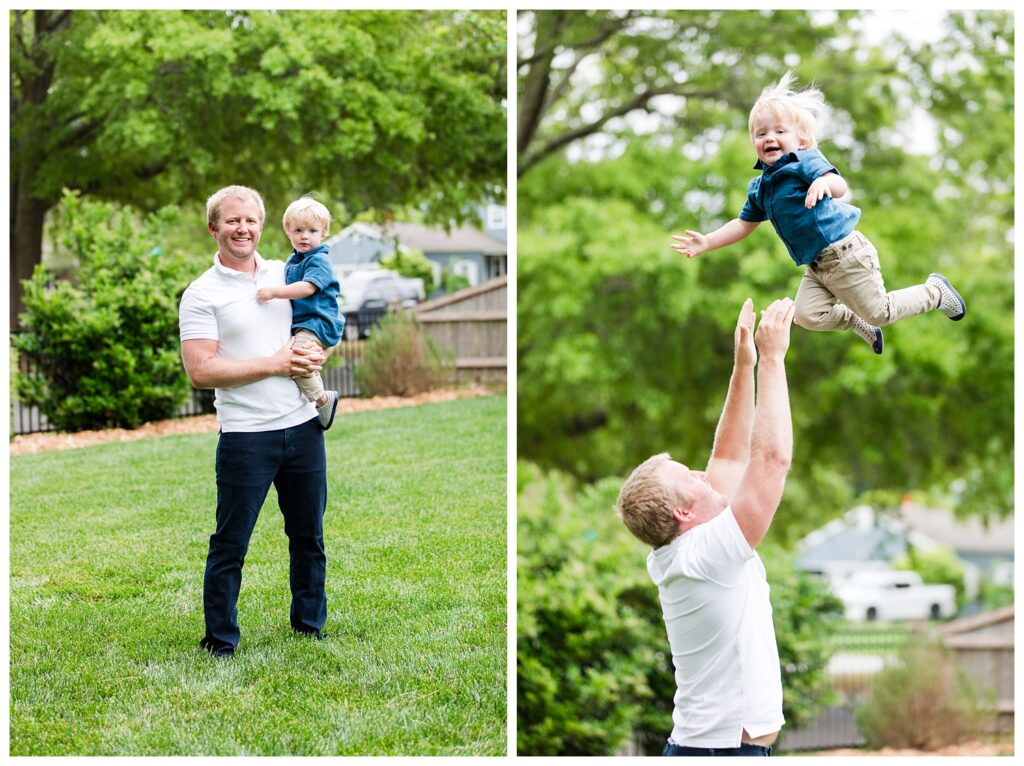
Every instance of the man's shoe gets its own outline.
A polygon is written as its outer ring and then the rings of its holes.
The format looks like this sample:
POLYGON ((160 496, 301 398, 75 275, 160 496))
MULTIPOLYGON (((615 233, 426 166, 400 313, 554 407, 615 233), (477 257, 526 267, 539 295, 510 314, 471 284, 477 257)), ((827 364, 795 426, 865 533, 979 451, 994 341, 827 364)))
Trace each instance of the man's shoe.
POLYGON ((222 659, 229 659, 233 657, 234 653, 234 648, 216 647, 204 637, 199 644, 200 648, 206 651, 215 658, 222 659))
POLYGON ((852 329, 856 334, 868 343, 876 354, 881 354, 883 350, 883 336, 881 328, 871 325, 858 317, 852 329))
POLYGON ((318 641, 327 639, 331 636, 329 633, 321 631, 308 631, 298 630, 293 628, 293 632, 294 632, 300 635, 313 638, 318 641))
POLYGON ((317 407, 320 423, 324 431, 329 429, 333 423, 338 403, 339 397, 338 392, 332 391, 326 391, 327 401, 321 406, 317 407))
POLYGON ((961 321, 966 314, 966 305, 962 297, 942 274, 932 272, 926 280, 926 284, 938 288, 941 294, 940 304, 936 307, 952 321, 961 321))

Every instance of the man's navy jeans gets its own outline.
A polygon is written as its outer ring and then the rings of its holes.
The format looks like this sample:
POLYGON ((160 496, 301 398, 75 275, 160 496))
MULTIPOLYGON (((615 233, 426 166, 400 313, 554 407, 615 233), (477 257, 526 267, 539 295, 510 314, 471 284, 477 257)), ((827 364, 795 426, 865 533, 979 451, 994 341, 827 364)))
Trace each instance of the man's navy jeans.
POLYGON ((742 743, 738 748, 699 748, 683 746, 668 742, 662 752, 662 756, 747 756, 762 757, 771 755, 771 747, 742 743))
POLYGON ((326 621, 326 598, 325 587, 326 559, 323 534, 323 518, 326 505, 326 460, 323 431, 316 417, 304 424, 275 431, 221 433, 218 443, 216 461, 217 493, 216 530, 211 537, 204 580, 205 647, 214 653, 233 652, 240 639, 236 609, 244 560, 257 517, 272 484, 276 489, 289 543, 291 603, 290 618, 292 629, 317 635, 326 621))

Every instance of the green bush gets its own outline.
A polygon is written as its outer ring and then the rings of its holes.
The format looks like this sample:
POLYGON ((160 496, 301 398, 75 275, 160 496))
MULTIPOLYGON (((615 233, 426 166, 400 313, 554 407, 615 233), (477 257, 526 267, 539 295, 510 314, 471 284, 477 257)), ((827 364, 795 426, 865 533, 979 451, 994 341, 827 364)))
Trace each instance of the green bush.
POLYGON ((70 431, 117 426, 129 428, 174 415, 190 391, 180 358, 177 309, 179 297, 195 268, 182 259, 160 252, 161 232, 175 224, 175 213, 166 211, 139 220, 125 209, 81 199, 68 191, 55 212, 55 248, 80 263, 76 281, 54 281, 44 265, 37 266, 32 278, 23 282, 26 311, 21 318, 24 331, 13 336, 13 346, 39 370, 38 376, 16 375, 16 390, 21 402, 37 406, 57 428, 70 431))
POLYGON ((986 578, 982 580, 980 588, 980 598, 986 611, 994 610, 1014 603, 1014 588, 1012 584, 997 584, 986 578))
POLYGON ((898 663, 885 669, 875 676, 867 701, 854 712, 861 733, 871 748, 887 747, 932 750, 947 745, 976 739, 981 735, 986 721, 992 714, 990 703, 982 701, 964 672, 955 663, 948 650, 933 641, 911 643, 900 655, 898 663))
POLYGON ((399 311, 387 314, 373 332, 367 344, 364 356, 354 369, 355 381, 362 393, 368 395, 386 395, 405 396, 414 395, 438 387, 444 381, 450 361, 433 340, 425 335, 417 319, 407 312, 399 311))
POLYGON ((433 268, 430 262, 420 250, 397 250, 381 259, 381 266, 397 272, 404 277, 423 279, 425 294, 429 294, 434 288, 434 275, 433 268))
POLYGON ((442 272, 442 282, 441 286, 444 293, 451 294, 470 286, 470 280, 465 276, 457 273, 445 268, 442 272))
MULTIPOLYGON (((670 731, 675 680, 657 589, 650 581, 644 564, 649 549, 631 536, 612 511, 621 481, 609 478, 580 489, 559 472, 544 474, 532 464, 518 465, 517 678, 518 752, 523 755, 613 755, 632 735, 649 754, 659 754, 670 731)), ((784 688, 784 714, 790 726, 806 720, 830 699, 826 643, 841 613, 841 606, 820 581, 793 569, 791 557, 763 546, 761 553, 768 571, 784 688)))
POLYGON ((908 552, 899 557, 894 563, 895 569, 911 570, 918 573, 925 584, 949 584, 954 586, 957 610, 961 609, 966 602, 965 573, 963 562, 959 559, 953 549, 947 546, 940 546, 932 550, 925 551, 915 547, 909 547, 908 552))

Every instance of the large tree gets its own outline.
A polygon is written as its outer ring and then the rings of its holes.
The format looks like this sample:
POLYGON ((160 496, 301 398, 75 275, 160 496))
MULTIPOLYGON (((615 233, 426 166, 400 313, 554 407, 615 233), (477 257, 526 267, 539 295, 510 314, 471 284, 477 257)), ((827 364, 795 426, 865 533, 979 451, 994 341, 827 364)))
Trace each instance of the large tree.
POLYGON ((502 195, 506 165, 504 12, 434 11, 96 11, 18 10, 10 12, 11 84, 11 324, 17 328, 22 283, 40 261, 45 217, 65 188, 150 210, 169 203, 201 201, 219 185, 242 182, 260 189, 274 208, 291 195, 315 189, 353 212, 418 205, 436 222, 465 218, 482 199, 502 195))
MULTIPOLYGON (((521 11, 518 59, 518 175, 524 176, 540 162, 574 144, 601 137, 602 144, 634 133, 636 125, 627 118, 643 116, 644 131, 686 130, 694 134, 735 122, 735 115, 749 106, 763 84, 764 72, 782 66, 784 61, 805 61, 845 31, 850 11, 813 23, 814 12, 715 11, 555 10, 551 11, 521 11), (785 49, 778 45, 780 30, 785 29, 785 49)), ((830 78, 836 70, 832 66, 821 74, 830 78)))

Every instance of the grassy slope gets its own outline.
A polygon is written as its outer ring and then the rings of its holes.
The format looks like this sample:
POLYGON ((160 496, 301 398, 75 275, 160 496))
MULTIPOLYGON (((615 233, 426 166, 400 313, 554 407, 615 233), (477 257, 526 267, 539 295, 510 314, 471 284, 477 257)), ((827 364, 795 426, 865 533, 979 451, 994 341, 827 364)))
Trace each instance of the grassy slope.
POLYGON ((215 500, 214 459, 216 435, 175 436, 11 459, 11 755, 104 754, 504 754, 506 735, 505 398, 496 397, 345 416, 328 432, 329 500, 325 521, 328 552, 328 641, 315 642, 290 632, 287 544, 273 489, 257 524, 244 569, 238 616, 244 637, 234 660, 214 661, 196 648, 202 632, 202 577, 215 500))

